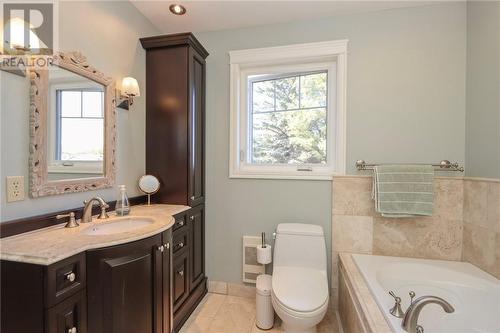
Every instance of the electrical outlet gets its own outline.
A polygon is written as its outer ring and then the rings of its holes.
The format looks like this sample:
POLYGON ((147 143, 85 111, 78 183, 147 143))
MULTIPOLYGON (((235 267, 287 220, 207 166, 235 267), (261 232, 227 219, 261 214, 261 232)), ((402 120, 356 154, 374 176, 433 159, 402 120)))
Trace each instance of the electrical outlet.
POLYGON ((24 200, 25 196, 24 183, 24 176, 8 176, 10 177, 6 177, 7 197, 7 202, 11 202, 20 201, 24 200))

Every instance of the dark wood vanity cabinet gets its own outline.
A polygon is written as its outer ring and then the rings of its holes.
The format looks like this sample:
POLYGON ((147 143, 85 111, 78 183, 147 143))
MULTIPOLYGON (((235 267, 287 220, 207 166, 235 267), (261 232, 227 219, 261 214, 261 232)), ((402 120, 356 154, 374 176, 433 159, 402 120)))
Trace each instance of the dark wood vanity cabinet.
POLYGON ((169 332, 171 316, 170 309, 170 231, 146 239, 134 242, 87 252, 87 266, 88 282, 87 286, 88 302, 88 328, 91 333, 158 333, 169 332))
POLYGON ((146 173, 154 175, 160 180, 161 186, 159 192, 155 194, 153 200, 158 203, 179 204, 191 206, 190 210, 175 216, 176 222, 173 228, 173 273, 174 332, 178 331, 207 291, 205 272, 205 227, 204 223, 205 195, 205 104, 206 65, 205 59, 209 54, 191 33, 179 34, 142 38, 141 42, 146 52, 146 173))
POLYGON ((171 275, 172 265, 171 258, 172 230, 170 229, 157 235, 133 242, 84 252, 47 266, 6 261, 1 261, 1 333, 171 333, 173 315, 171 299, 171 275))

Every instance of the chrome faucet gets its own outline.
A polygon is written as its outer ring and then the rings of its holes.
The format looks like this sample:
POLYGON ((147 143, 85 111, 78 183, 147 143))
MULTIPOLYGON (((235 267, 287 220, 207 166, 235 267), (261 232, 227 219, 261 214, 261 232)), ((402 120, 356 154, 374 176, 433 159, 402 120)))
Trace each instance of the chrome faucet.
POLYGON ((453 313, 454 309, 452 305, 445 300, 439 297, 433 296, 423 296, 418 298, 410 305, 405 314, 401 325, 403 329, 409 333, 423 333, 423 328, 417 324, 418 318, 421 311, 425 305, 430 304, 436 304, 441 305, 446 313, 453 313))
POLYGON ((83 214, 82 218, 81 223, 85 223, 92 222, 92 210, 93 204, 94 202, 98 202, 100 206, 101 210, 101 212, 99 216, 98 215, 98 219, 105 219, 109 217, 107 213, 106 214, 106 209, 110 207, 109 206, 102 198, 98 197, 94 197, 89 200, 84 201, 84 205, 83 214))

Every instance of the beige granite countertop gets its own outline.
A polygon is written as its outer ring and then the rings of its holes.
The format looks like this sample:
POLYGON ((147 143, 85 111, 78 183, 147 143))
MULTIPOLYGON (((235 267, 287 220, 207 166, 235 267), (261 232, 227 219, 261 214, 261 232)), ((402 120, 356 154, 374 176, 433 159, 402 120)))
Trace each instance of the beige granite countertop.
POLYGON ((106 235, 86 235, 81 231, 105 223, 110 223, 124 218, 116 216, 114 212, 109 212, 110 218, 105 220, 99 220, 94 217, 93 223, 84 223, 75 228, 64 228, 65 223, 1 239, 0 244, 0 259, 5 260, 44 265, 49 265, 71 256, 88 250, 131 242, 149 237, 157 234, 170 228, 175 222, 173 216, 191 208, 187 206, 177 205, 162 205, 147 206, 143 205, 132 206, 130 214, 126 217, 139 217, 152 219, 154 223, 130 231, 106 235))

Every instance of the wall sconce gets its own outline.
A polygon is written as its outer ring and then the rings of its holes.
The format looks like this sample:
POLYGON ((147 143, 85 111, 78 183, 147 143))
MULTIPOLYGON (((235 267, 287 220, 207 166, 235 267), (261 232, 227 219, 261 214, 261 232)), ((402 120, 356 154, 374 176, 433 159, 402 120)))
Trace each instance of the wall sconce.
POLYGON ((132 104, 133 106, 133 102, 134 97, 140 97, 140 92, 137 80, 131 77, 126 77, 122 79, 121 90, 122 91, 118 92, 119 98, 117 98, 120 103, 116 106, 123 109, 128 110, 132 104))

